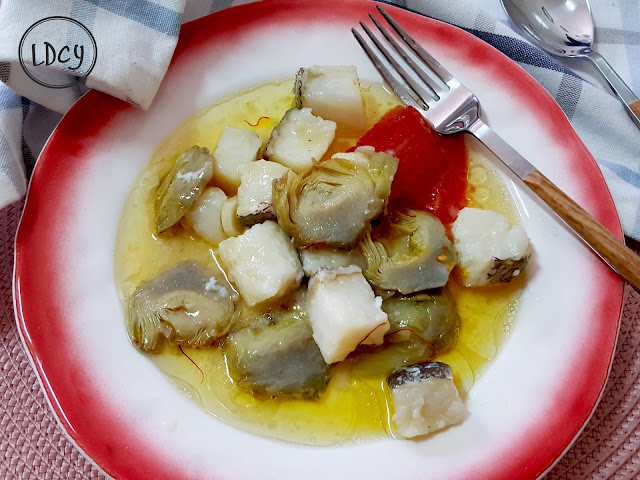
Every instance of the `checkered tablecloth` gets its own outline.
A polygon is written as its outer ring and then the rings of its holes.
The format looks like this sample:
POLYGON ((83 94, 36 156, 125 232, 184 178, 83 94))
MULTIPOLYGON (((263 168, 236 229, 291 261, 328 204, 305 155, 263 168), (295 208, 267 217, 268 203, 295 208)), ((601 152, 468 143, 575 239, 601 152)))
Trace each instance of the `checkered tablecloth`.
MULTIPOLYGON (((144 108, 149 106, 164 75, 178 37, 180 23, 247 1, 212 0, 159 0, 0 0, 0 81, 0 140, 0 364, 2 368, 0 388, 0 479, 69 479, 102 478, 101 474, 68 442, 52 416, 19 340, 15 324, 10 286, 13 263, 13 240, 30 171, 44 143, 64 113, 87 88, 96 88, 144 108), (17 57, 17 42, 30 24, 51 14, 75 17, 92 30, 100 49, 99 61, 86 82, 73 88, 54 92, 31 82, 23 75, 17 57), (131 48, 153 60, 143 67, 135 62, 136 55, 121 55, 131 48)), ((542 53, 514 33, 498 0, 395 0, 391 2, 464 28, 513 58, 552 94, 600 165, 616 203, 627 236, 640 240, 640 133, 588 63, 580 60, 559 62, 542 53)), ((623 479, 640 478, 640 294, 627 288, 620 339, 607 389, 595 414, 574 446, 548 476, 554 479, 623 479)), ((591 0, 596 26, 596 49, 606 57, 635 92, 640 93, 640 2, 636 0, 591 0)), ((51 72, 59 77, 67 72, 51 72)))

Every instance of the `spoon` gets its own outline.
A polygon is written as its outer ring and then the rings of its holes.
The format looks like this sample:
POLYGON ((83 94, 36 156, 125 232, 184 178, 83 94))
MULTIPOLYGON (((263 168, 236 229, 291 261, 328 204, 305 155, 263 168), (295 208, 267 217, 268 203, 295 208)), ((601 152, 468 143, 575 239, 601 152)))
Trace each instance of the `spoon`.
POLYGON ((640 128, 640 101, 606 60, 598 53, 591 48, 594 35, 594 25, 588 0, 501 0, 504 8, 513 22, 530 41, 548 53, 563 57, 579 57, 589 59, 603 76, 612 90, 623 104, 627 112, 638 128, 640 128))

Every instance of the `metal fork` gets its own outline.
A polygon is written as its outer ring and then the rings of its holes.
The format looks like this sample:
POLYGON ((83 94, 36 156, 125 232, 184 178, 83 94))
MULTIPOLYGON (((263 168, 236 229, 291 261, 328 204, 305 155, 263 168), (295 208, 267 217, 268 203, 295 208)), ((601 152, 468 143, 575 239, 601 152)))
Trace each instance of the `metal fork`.
POLYGON ((487 125, 481 117, 480 103, 477 97, 448 71, 407 33, 388 13, 382 6, 377 5, 377 9, 406 46, 402 46, 382 25, 372 14, 368 15, 386 39, 386 43, 375 35, 364 22, 359 23, 376 48, 371 47, 356 30, 352 28, 353 34, 378 71, 404 103, 417 109, 433 128, 441 134, 451 134, 467 132, 473 135, 488 148, 518 177, 535 193, 596 253, 615 271, 640 291, 640 259, 601 224, 541 173, 487 125), (383 56, 404 81, 399 80, 383 62, 383 56), (386 44, 391 45, 403 60, 392 54, 386 44), (417 62, 407 51, 408 46, 421 61, 417 62), (407 65, 416 73, 414 77, 400 62, 407 65), (435 80, 427 72, 438 78, 442 83, 435 80))

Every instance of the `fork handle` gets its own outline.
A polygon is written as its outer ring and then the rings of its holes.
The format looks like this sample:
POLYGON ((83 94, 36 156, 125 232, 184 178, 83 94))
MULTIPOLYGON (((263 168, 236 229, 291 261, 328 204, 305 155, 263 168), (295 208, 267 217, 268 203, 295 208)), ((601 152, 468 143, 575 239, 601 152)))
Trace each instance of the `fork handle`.
POLYGON ((640 292, 640 258, 630 249, 599 222, 533 166, 506 142, 483 122, 479 120, 468 129, 475 136, 483 143, 522 179, 524 183, 546 203, 578 236, 616 272, 640 292))
POLYGON ((640 258, 592 216, 588 213, 540 172, 536 170, 522 180, 571 227, 577 235, 623 278, 640 291, 640 258))

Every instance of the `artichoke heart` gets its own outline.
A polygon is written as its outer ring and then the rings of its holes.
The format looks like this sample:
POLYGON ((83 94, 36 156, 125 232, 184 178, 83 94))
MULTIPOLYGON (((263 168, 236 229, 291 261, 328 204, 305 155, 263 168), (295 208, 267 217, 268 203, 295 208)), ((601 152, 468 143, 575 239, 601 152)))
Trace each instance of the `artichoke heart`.
POLYGON ((312 330, 299 304, 288 310, 278 309, 261 316, 249 308, 244 307, 245 314, 238 316, 254 319, 251 324, 230 334, 225 341, 224 348, 230 375, 238 386, 258 396, 288 396, 302 398, 314 398, 325 390, 328 382, 328 366, 325 362, 319 349, 312 337, 312 330))
POLYGON ((356 161, 336 156, 315 165, 298 176, 291 172, 274 182, 273 200, 279 224, 288 235, 292 237, 297 247, 316 245, 341 246, 349 246, 357 241, 371 220, 375 219, 385 208, 390 192, 392 181, 398 166, 398 160, 390 155, 366 150, 366 154, 361 155, 365 160, 360 159, 356 161))
POLYGON ((159 234, 177 223, 196 201, 213 175, 213 158, 207 148, 193 146, 178 157, 173 167, 158 187, 155 208, 156 212, 155 217, 157 227, 159 234))
POLYGON ((420 210, 408 210, 405 214, 397 213, 379 229, 371 234, 367 232, 361 242, 361 248, 367 260, 367 269, 363 272, 368 281, 381 289, 396 290, 404 294, 408 294, 423 290, 441 287, 446 284, 450 273, 456 263, 457 257, 452 242, 447 238, 443 224, 434 216, 420 210))
POLYGON ((139 287, 129 300, 126 315, 127 329, 132 342, 141 350, 147 352, 159 351, 164 339, 173 344, 195 347, 206 347, 212 344, 214 340, 226 335, 230 328, 238 295, 227 282, 221 269, 212 272, 196 263, 184 262, 165 272, 139 287))
POLYGON ((455 343, 460 327, 460 317, 457 311, 453 298, 445 289, 428 293, 420 293, 406 297, 397 295, 384 300, 382 304, 382 309, 388 316, 390 328, 387 338, 395 342, 414 341, 419 341, 428 345, 429 349, 427 356, 431 358, 446 350, 455 343))

